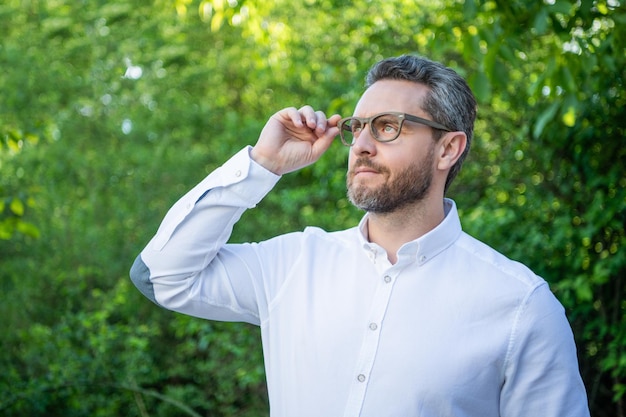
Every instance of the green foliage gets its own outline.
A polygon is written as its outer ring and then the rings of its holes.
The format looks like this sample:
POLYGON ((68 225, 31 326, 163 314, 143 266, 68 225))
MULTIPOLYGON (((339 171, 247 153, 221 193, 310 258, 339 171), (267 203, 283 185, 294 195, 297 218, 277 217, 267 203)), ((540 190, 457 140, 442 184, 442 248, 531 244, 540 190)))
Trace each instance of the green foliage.
MULTIPOLYGON (((196 182, 246 144, 253 144, 267 117, 284 106, 310 104, 331 113, 350 114, 362 90, 365 71, 376 59, 414 51, 444 62, 466 75, 481 104, 472 153, 450 193, 461 209, 465 229, 544 276, 566 308, 574 330, 594 417, 623 415, 626 386, 626 259, 624 255, 626 214, 625 135, 626 10, 621 2, 600 0, 527 2, 519 0, 427 1, 401 0, 340 2, 335 0, 270 1, 178 0, 147 3, 136 0, 51 2, 9 0, 0 5, 0 36, 0 246, 0 286, 6 298, 0 306, 0 412, 4 415, 255 416, 268 415, 258 330, 247 325, 207 322, 162 311, 140 296, 128 281, 127 272, 132 260, 150 238, 169 206, 196 182)), ((345 149, 337 142, 316 165, 286 176, 258 208, 247 213, 234 231, 234 241, 258 240, 313 224, 330 230, 354 226, 361 216, 345 199, 345 149)))
POLYGON ((22 379, 18 382, 14 381, 2 389, 7 397, 3 405, 11 415, 41 415, 66 410, 72 415, 123 415, 128 401, 111 395, 126 384, 133 386, 152 380, 155 369, 148 353, 148 339, 159 334, 158 329, 132 319, 133 311, 129 304, 129 292, 131 284, 122 281, 106 295, 99 289, 92 290, 88 302, 98 308, 91 310, 84 309, 72 313, 62 312, 59 318, 48 323, 35 323, 17 333, 15 343, 20 349, 20 366, 22 379), (79 401, 84 397, 89 397, 89 401, 79 401))
POLYGON ((522 57, 507 72, 513 77, 531 82, 522 90, 494 88, 503 101, 526 108, 523 112, 511 110, 519 119, 507 117, 502 123, 510 135, 499 146, 498 154, 514 157, 507 165, 492 160, 485 163, 491 186, 479 203, 467 211, 468 229, 498 247, 514 258, 522 260, 552 283, 552 287, 566 307, 578 340, 583 375, 588 385, 591 405, 595 415, 618 415, 624 412, 623 388, 626 375, 625 328, 626 320, 624 278, 626 274, 626 260, 624 256, 626 213, 626 149, 624 145, 626 118, 624 114, 625 32, 616 25, 625 18, 625 9, 598 2, 582 2, 576 6, 570 2, 558 1, 551 5, 529 9, 525 3, 507 2, 500 21, 493 19, 490 32, 501 32, 503 39, 516 38, 506 55, 522 57), (614 408, 601 406, 612 398, 618 405, 614 408), (516 22, 529 22, 529 28, 516 22), (539 48, 528 48, 535 43, 539 48))
POLYGON ((0 183, 0 240, 9 240, 17 233, 36 238, 39 236, 39 230, 31 223, 23 219, 27 208, 33 208, 36 203, 31 192, 20 184, 21 179, 24 175, 24 168, 18 163, 13 165, 13 161, 25 145, 32 144, 38 142, 38 137, 32 134, 26 134, 14 128, 4 127, 0 123, 0 168, 3 173, 0 183))

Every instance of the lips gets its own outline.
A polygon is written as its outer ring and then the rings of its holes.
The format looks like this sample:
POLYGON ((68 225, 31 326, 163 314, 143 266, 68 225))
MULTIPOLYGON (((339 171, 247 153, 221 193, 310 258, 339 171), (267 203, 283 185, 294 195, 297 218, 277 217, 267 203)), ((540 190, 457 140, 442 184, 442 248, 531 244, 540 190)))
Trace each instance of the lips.
POLYGON ((377 170, 367 167, 357 167, 357 168, 353 170, 353 171, 355 175, 363 173, 368 173, 377 174, 378 172, 377 170))

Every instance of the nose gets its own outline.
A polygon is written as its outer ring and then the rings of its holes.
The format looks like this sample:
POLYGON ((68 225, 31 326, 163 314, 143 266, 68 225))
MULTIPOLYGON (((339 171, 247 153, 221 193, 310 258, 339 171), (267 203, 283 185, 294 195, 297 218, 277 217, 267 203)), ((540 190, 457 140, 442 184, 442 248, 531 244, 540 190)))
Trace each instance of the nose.
POLYGON ((377 141, 373 138, 369 124, 367 126, 363 126, 358 135, 354 136, 353 144, 351 147, 351 151, 356 155, 361 155, 365 154, 374 155, 376 154, 376 149, 377 141))

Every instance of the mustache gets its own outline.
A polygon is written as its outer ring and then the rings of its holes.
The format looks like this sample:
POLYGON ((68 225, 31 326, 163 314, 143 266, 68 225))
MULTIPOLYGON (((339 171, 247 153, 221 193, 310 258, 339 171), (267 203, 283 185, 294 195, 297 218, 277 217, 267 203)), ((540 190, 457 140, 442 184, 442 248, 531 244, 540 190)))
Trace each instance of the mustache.
POLYGON ((389 169, 386 167, 378 164, 374 162, 370 159, 365 157, 359 157, 355 162, 353 167, 350 172, 353 173, 355 169, 362 167, 370 168, 380 173, 389 173, 389 169))

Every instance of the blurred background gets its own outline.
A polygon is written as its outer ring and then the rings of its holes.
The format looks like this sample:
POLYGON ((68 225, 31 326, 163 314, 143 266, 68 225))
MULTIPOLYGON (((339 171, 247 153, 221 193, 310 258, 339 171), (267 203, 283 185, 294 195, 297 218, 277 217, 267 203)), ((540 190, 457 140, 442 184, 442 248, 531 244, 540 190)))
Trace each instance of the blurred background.
MULTIPOLYGON (((479 101, 479 118, 471 154, 448 195, 458 201, 465 230, 543 275, 565 307, 576 338, 593 417, 625 416, 626 384, 626 92, 626 6, 619 0, 212 0, 47 0, 3 0, 0 11, 0 416, 268 416, 259 329, 243 324, 207 322, 164 311, 141 296, 127 278, 132 261, 154 233, 167 209, 186 191, 241 148, 254 142, 268 117, 282 107, 309 104, 331 113, 350 114, 363 89, 366 70, 380 58, 414 52, 445 63, 467 78, 479 101)), ((236 226, 232 241, 257 241, 312 224, 331 230, 354 226, 363 214, 352 208, 345 196, 346 150, 337 141, 318 164, 284 177, 274 191, 236 226)))

